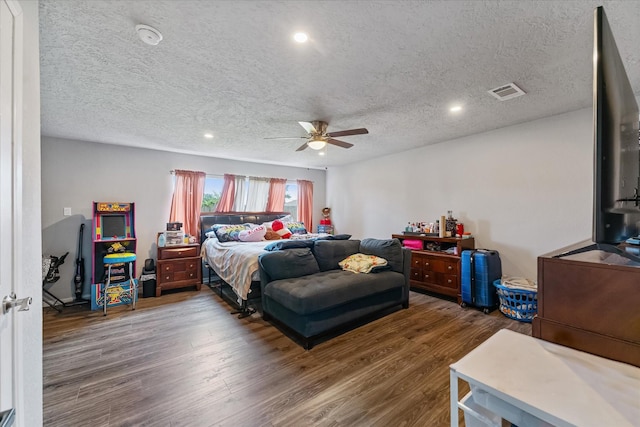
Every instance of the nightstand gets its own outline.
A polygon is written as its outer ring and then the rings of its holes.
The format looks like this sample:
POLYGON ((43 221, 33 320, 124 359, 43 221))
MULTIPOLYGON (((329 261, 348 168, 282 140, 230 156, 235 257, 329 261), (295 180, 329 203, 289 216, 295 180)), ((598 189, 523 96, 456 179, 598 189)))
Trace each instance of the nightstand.
POLYGON ((195 286, 198 291, 201 289, 202 279, 202 274, 200 250, 200 244, 188 244, 186 245, 158 247, 157 276, 156 297, 160 296, 163 290, 195 286))

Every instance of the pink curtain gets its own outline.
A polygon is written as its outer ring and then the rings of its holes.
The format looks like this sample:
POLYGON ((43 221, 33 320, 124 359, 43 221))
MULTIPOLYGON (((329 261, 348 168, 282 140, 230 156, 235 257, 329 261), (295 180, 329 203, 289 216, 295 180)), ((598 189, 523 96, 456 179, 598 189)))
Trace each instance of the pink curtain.
POLYGON ((305 180, 297 180, 298 190, 298 220, 304 223, 306 228, 309 232, 313 232, 313 226, 312 222, 313 214, 313 182, 305 180))
POLYGON ((204 190, 206 174, 202 172, 179 170, 175 170, 175 187, 171 207, 169 222, 179 222, 183 223, 183 231, 190 236, 194 236, 199 237, 199 221, 204 190))
POLYGON ((285 196, 286 183, 286 179, 271 178, 269 192, 266 209, 267 212, 280 212, 284 210, 285 196))
POLYGON ((214 212, 229 212, 233 211, 233 209, 235 198, 235 176, 231 174, 224 174, 224 182, 221 196, 216 208, 214 212))

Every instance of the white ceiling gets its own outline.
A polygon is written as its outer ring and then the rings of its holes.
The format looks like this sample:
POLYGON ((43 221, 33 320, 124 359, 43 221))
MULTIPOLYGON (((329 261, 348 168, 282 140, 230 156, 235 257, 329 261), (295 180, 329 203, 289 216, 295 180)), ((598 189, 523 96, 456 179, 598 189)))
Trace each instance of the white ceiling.
POLYGON ((41 100, 42 135, 210 156, 317 168, 350 163, 592 106, 593 7, 603 4, 636 95, 640 94, 640 4, 636 1, 128 1, 40 0, 41 100), (305 140, 267 140, 263 137, 305 136, 297 121, 328 120, 330 131, 366 127, 370 134, 339 138, 356 145, 349 150, 331 146, 322 158, 313 150, 295 151, 305 140), (513 81, 528 94, 502 103, 486 91, 513 81), (141 22, 159 29, 165 38, 156 47, 142 43, 133 28, 141 22), (302 30, 310 34, 310 41, 303 45, 292 42, 293 32, 302 30), (455 102, 464 105, 463 112, 453 116, 447 109, 455 102), (205 131, 215 134, 212 140, 203 138, 205 131))

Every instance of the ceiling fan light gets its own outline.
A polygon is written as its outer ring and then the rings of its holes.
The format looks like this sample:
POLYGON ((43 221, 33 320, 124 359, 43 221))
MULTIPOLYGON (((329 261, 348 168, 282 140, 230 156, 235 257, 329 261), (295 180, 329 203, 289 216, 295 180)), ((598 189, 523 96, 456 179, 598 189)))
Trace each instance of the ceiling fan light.
POLYGON ((317 139, 312 139, 307 143, 310 148, 315 150, 319 150, 325 147, 326 146, 326 142, 319 138, 315 138, 317 139))

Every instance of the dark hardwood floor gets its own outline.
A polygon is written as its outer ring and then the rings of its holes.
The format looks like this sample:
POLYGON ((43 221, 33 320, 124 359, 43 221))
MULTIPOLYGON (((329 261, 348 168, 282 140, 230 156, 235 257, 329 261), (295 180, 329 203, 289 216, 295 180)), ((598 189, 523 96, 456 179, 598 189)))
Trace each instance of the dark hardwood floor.
POLYGON ((445 426, 449 423, 449 366, 503 327, 530 335, 532 326, 505 318, 498 310, 488 315, 474 309, 462 309, 455 302, 412 292, 409 309, 400 310, 305 350, 257 314, 241 320, 230 314, 231 308, 212 290, 204 285, 201 291, 183 291, 140 300, 134 312, 126 306, 111 308, 106 318, 102 312, 68 308, 61 314, 45 308, 43 321, 44 425, 49 426, 445 426))

